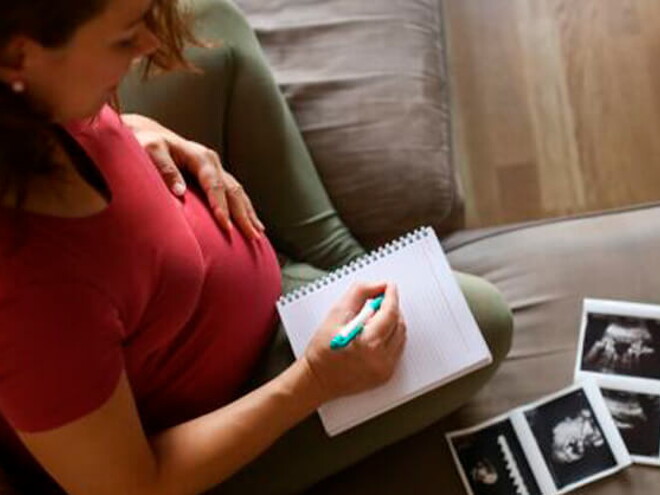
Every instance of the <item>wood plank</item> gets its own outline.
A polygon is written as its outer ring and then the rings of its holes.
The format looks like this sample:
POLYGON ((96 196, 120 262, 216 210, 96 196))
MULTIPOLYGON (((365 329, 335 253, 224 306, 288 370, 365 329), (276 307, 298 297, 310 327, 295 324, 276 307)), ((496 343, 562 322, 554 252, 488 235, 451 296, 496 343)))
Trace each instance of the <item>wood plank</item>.
POLYGON ((511 222, 523 221, 531 217, 539 217, 542 213, 540 186, 538 168, 533 163, 522 163, 498 167, 498 190, 501 203, 504 211, 508 212, 507 220, 511 222))
POLYGON ((448 50, 455 121, 455 150, 465 185, 469 225, 474 227, 617 207, 660 199, 660 3, 656 0, 444 0, 449 44, 448 50), (535 186, 525 192, 527 206, 523 208, 506 189, 506 181, 517 187, 535 186))
POLYGON ((562 59, 560 33, 545 0, 518 0, 516 13, 518 18, 518 31, 524 51, 522 62, 524 64, 538 163, 542 210, 538 210, 538 215, 559 215, 569 213, 576 207, 584 208, 586 205, 584 181, 581 173, 578 147, 575 137, 575 123, 569 97, 565 70, 562 59))
POLYGON ((449 28, 450 45, 449 54, 453 93, 461 116, 454 128, 462 136, 456 147, 459 154, 459 162, 463 163, 465 187, 476 215, 467 221, 480 224, 496 223, 503 221, 497 186, 497 166, 534 162, 534 152, 529 123, 529 113, 526 103, 522 67, 519 62, 520 49, 515 31, 514 5, 508 0, 462 0, 447 2, 445 7, 449 28))
POLYGON ((551 0, 556 9, 558 21, 563 32, 563 52, 566 62, 570 93, 577 123, 577 136, 583 172, 587 180, 588 208, 608 208, 658 197, 655 185, 651 186, 655 178, 660 179, 652 167, 646 167, 641 164, 656 159, 659 151, 652 129, 659 123, 648 105, 653 99, 648 73, 645 69, 639 29, 622 29, 621 24, 611 21, 617 17, 625 17, 630 2, 618 0, 582 0, 578 3, 567 0, 551 0))

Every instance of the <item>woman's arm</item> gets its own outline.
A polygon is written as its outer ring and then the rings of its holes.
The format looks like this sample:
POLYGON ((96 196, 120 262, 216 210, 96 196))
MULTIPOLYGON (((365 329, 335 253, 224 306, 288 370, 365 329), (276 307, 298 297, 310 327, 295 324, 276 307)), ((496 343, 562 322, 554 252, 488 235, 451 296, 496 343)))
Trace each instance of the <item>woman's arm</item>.
POLYGON ((81 419, 57 429, 42 433, 20 435, 29 450, 69 494, 124 494, 128 495, 197 494, 220 482, 255 457, 285 431, 312 412, 320 402, 319 394, 302 362, 298 362, 273 381, 231 404, 211 413, 167 430, 149 439, 144 436, 127 378, 123 375, 113 395, 102 407, 81 419))
POLYGON ((326 400, 365 389, 381 383, 390 377, 401 354, 405 340, 405 328, 399 311, 397 291, 392 285, 376 284, 354 286, 332 310, 310 344, 305 355, 279 376, 258 389, 223 408, 164 431, 148 439, 143 432, 128 380, 123 376, 111 397, 102 407, 86 416, 60 428, 41 433, 19 434, 26 445, 36 458, 70 494, 114 495, 118 493, 130 495, 192 494, 201 492, 221 482, 261 453, 287 430, 307 416, 326 400), (384 291, 386 295, 382 308, 368 323, 359 339, 341 351, 330 351, 328 343, 338 328, 357 312, 367 298, 384 291))

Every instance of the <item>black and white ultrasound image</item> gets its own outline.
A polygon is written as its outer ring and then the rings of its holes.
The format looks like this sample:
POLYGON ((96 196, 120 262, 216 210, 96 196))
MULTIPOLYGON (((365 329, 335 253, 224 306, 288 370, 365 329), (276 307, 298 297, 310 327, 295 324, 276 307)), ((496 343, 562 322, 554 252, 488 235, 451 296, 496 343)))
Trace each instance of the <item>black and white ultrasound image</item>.
POLYGON ((515 484, 501 447, 502 437, 508 447, 521 479, 525 486, 529 495, 542 495, 527 461, 523 454, 522 448, 508 419, 476 432, 453 438, 452 442, 459 458, 462 468, 475 495, 516 495, 520 493, 515 484))
POLYGON ((654 319, 594 313, 588 313, 585 329, 581 367, 582 370, 609 374, 631 376, 655 379, 660 379, 660 322, 654 319))
POLYGON ((584 481, 591 477, 616 466, 616 461, 584 391, 579 389, 526 412, 525 416, 556 485, 559 490, 568 485, 584 481))
POLYGON ((622 437, 631 455, 660 458, 660 396, 654 395, 605 389, 601 389, 607 406, 622 437))

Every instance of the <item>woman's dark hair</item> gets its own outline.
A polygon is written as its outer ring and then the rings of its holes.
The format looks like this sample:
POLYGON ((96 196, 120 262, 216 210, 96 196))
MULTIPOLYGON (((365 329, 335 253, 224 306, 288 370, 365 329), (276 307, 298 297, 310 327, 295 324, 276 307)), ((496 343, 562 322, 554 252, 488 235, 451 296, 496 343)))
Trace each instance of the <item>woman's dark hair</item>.
MULTIPOLYGON (((54 167, 52 156, 54 141, 52 123, 46 110, 37 106, 21 94, 14 93, 8 85, 0 83, 0 201, 11 191, 15 192, 15 206, 18 211, 26 198, 30 177, 51 172, 54 167)), ((18 34, 26 35, 51 49, 67 44, 80 26, 103 12, 110 0, 1 0, 0 9, 0 54, 12 37, 18 34)), ((148 57, 145 66, 145 77, 158 70, 167 71, 179 68, 192 69, 191 65, 186 62, 183 53, 184 46, 188 43, 199 45, 191 31, 188 16, 181 10, 178 0, 154 0, 152 8, 146 18, 146 23, 162 43, 160 48, 148 57)), ((0 64, 9 65, 11 61, 0 59, 0 64)))

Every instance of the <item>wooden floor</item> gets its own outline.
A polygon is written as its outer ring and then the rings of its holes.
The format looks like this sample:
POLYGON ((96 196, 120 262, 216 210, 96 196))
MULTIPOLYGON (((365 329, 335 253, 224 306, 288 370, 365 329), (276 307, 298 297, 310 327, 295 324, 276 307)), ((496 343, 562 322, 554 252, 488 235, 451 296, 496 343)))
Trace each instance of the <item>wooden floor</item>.
POLYGON ((456 158, 465 182, 469 226, 482 226, 617 207, 660 199, 660 0, 443 0, 447 26, 448 50, 455 120, 454 135, 456 158))

